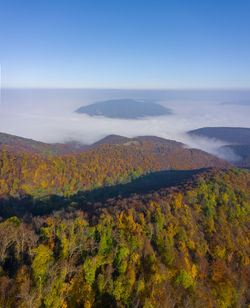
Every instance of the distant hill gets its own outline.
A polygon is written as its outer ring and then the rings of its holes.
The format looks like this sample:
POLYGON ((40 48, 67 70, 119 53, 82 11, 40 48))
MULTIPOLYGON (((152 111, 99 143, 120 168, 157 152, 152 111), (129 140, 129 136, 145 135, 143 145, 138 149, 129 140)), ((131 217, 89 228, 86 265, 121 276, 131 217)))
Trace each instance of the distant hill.
POLYGON ((92 144, 88 145, 82 144, 76 141, 73 141, 62 144, 60 143, 46 143, 5 133, 0 133, 0 149, 4 150, 11 151, 18 153, 37 154, 45 157, 49 156, 53 156, 73 154, 81 153, 89 150, 97 148, 102 145, 123 145, 127 146, 132 144, 137 145, 142 144, 143 141, 153 144, 158 143, 170 145, 183 145, 183 144, 170 140, 154 136, 141 136, 133 138, 130 138, 118 135, 109 135, 92 144))
POLYGON ((0 133, 0 149, 2 149, 10 151, 26 153, 31 154, 36 154, 44 156, 52 156, 68 154, 78 153, 82 152, 86 150, 88 146, 83 145, 77 142, 70 142, 63 144, 56 143, 54 144, 50 144, 41 142, 31 139, 20 137, 13 135, 4 133, 0 133))
POLYGON ((170 140, 155 136, 139 136, 132 138, 130 138, 118 135, 109 135, 87 147, 90 149, 96 148, 101 145, 124 145, 126 146, 134 144, 135 145, 140 145, 144 142, 148 142, 147 143, 156 145, 156 144, 160 145, 160 144, 164 145, 173 146, 179 146, 183 147, 184 145, 183 143, 177 142, 173 140, 170 140))
MULTIPOLYGON (((178 161, 179 157, 183 154, 183 151, 187 151, 182 143, 154 136, 140 136, 132 138, 116 135, 109 135, 90 145, 85 145, 75 141, 69 142, 62 144, 59 143, 51 144, 41 142, 4 133, 0 133, 0 150, 6 150, 11 152, 20 153, 35 154, 44 157, 52 157, 64 155, 80 154, 92 150, 97 149, 102 146, 107 145, 111 146, 118 145, 127 147, 130 146, 141 146, 144 150, 146 146, 150 154, 154 148, 155 153, 159 151, 158 155, 164 151, 163 155, 177 151, 175 160, 178 161)), ((241 157, 241 160, 231 161, 235 166, 242 167, 250 167, 250 145, 228 145, 221 148, 223 154, 228 149, 239 157, 241 157)), ((190 151, 196 154, 199 153, 208 154, 197 149, 191 149, 190 151)), ((201 164, 201 168, 205 164, 201 164)))
MULTIPOLYGON (((98 147, 102 145, 130 145, 134 144, 141 145, 145 142, 155 146, 159 146, 163 145, 167 146, 166 151, 170 151, 174 148, 182 147, 183 149, 184 144, 177 142, 173 140, 169 140, 162 138, 154 136, 140 136, 132 138, 129 138, 117 135, 109 135, 97 142, 89 146, 85 146, 89 149, 93 149, 98 147)), ((234 165, 238 167, 250 167, 250 145, 227 145, 220 148, 222 153, 228 150, 235 154, 235 157, 240 159, 230 161, 234 165)), ((200 150, 195 150, 198 151, 200 150)))
POLYGON ((205 127, 190 131, 189 132, 190 135, 218 139, 223 141, 227 143, 227 145, 223 146, 219 149, 222 153, 228 150, 232 153, 236 154, 235 156, 240 158, 237 160, 231 162, 238 167, 250 167, 250 128, 230 127, 205 127))
POLYGON ((89 105, 81 107, 75 111, 78 113, 83 114, 87 114, 91 116, 103 116, 111 118, 134 119, 150 116, 155 116, 168 115, 172 113, 169 109, 163 106, 156 103, 150 102, 146 102, 138 101, 131 99, 119 99, 115 100, 110 100, 99 102, 89 105))
POLYGON ((168 145, 168 147, 175 146, 179 146, 183 147, 184 144, 174 141, 155 136, 141 136, 130 138, 118 135, 109 135, 103 138, 92 144, 88 145, 82 144, 78 142, 74 141, 68 142, 63 144, 59 143, 45 143, 31 139, 16 136, 4 133, 0 133, 0 149, 20 153, 35 154, 43 156, 55 156, 62 155, 75 154, 84 152, 88 150, 95 149, 103 145, 123 145, 127 146, 132 145, 142 145, 143 142, 145 142, 156 145, 168 145))
POLYGON ((240 157, 240 159, 236 161, 232 161, 233 164, 239 167, 250 167, 250 145, 228 145, 220 148, 223 150, 227 150, 228 149, 232 151, 239 157, 240 157))
POLYGON ((199 136, 219 139, 228 143, 229 144, 233 144, 250 145, 250 128, 230 127, 205 127, 203 128, 198 129, 190 131, 189 130, 189 134, 199 136))
POLYGON ((89 145, 89 148, 95 148, 101 145, 107 144, 110 145, 119 144, 123 144, 128 142, 132 139, 123 136, 112 134, 114 135, 109 135, 96 142, 91 145, 89 145))

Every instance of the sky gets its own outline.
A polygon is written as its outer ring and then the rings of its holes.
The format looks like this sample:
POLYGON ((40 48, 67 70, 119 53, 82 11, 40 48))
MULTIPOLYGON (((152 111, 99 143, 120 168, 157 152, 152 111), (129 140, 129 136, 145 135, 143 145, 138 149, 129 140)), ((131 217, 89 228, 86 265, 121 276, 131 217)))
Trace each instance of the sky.
POLYGON ((2 86, 8 88, 94 88, 133 89, 224 88, 250 88, 250 0, 244 0, 131 0, 70 0, 66 1, 62 0, 0 0, 0 62, 2 74, 2 86))

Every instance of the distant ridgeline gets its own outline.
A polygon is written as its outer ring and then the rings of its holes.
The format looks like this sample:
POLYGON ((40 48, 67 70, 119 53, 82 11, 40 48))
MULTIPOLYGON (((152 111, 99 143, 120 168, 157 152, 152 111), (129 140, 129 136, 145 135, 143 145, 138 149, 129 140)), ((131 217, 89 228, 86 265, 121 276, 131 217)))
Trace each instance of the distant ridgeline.
POLYGON ((58 143, 52 144, 41 142, 31 139, 16 136, 4 133, 0 133, 0 149, 21 153, 37 154, 43 156, 51 156, 62 155, 66 154, 81 153, 88 147, 77 142, 68 142, 64 144, 60 144, 58 143))
POLYGON ((91 116, 102 116, 112 118, 131 119, 135 119, 143 117, 154 116, 169 115, 172 113, 171 110, 161 105, 151 102, 138 101, 131 99, 118 99, 116 100, 110 100, 99 102, 89 105, 81 107, 75 111, 78 113, 83 114, 87 114, 91 116))
POLYGON ((233 152, 239 159, 232 162, 236 165, 240 167, 250 167, 250 128, 232 127, 206 127, 190 131, 189 130, 189 134, 193 136, 204 137, 212 139, 222 140, 226 145, 221 147, 220 149, 222 152, 228 150, 233 152))
MULTIPOLYGON (((101 145, 122 145, 126 146, 133 145, 141 146, 143 142, 147 142, 161 145, 167 145, 167 152, 172 147, 178 145, 178 150, 180 154, 183 150, 183 144, 157 137, 149 136, 129 138, 117 135, 110 135, 90 145, 86 145, 73 141, 62 144, 57 143, 51 144, 40 142, 30 139, 19 137, 12 135, 0 133, 0 149, 18 153, 36 154, 45 157, 51 157, 55 156, 81 153, 98 148, 101 145)), ((223 153, 227 152, 236 154, 232 156, 239 158, 237 161, 230 161, 233 165, 241 167, 250 167, 250 145, 247 137, 248 129, 234 129, 238 131, 232 135, 232 139, 234 135, 235 140, 239 139, 241 135, 240 132, 244 132, 241 138, 242 145, 240 142, 229 143, 231 141, 225 142, 229 144, 218 149, 223 153)), ((189 132, 192 136, 196 136, 210 138, 211 136, 211 132, 208 137, 202 134, 204 130, 203 129, 200 129, 189 132)), ((219 135, 214 134, 215 138, 219 138, 219 135)), ((205 133, 208 129, 210 132, 210 128, 205 128, 205 133)), ((191 150, 197 153, 198 150, 191 150)), ((228 138, 230 138, 230 134, 228 134, 228 138)))
POLYGON ((199 136, 203 136, 205 137, 218 139, 227 142, 227 144, 250 145, 250 128, 232 127, 206 127, 198 129, 190 131, 189 130, 189 134, 199 136))

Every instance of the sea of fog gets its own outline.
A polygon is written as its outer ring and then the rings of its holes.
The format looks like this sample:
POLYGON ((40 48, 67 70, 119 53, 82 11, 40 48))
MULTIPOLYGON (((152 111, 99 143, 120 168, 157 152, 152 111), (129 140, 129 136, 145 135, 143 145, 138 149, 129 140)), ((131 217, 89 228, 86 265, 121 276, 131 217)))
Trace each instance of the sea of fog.
POLYGON ((250 127, 250 90, 115 90, 81 89, 3 89, 1 93, 0 112, 0 132, 8 133, 45 142, 62 142, 76 140, 86 144, 92 143, 109 134, 116 134, 129 137, 133 137, 141 135, 153 135, 184 142, 187 146, 201 149, 218 155, 218 148, 224 143, 218 140, 209 140, 205 138, 192 138, 185 133, 190 130, 207 126, 219 126, 250 127), (173 111, 172 115, 131 120, 112 119, 103 117, 92 117, 74 112, 78 107, 100 101, 121 98, 129 98, 154 102, 164 105, 173 111))

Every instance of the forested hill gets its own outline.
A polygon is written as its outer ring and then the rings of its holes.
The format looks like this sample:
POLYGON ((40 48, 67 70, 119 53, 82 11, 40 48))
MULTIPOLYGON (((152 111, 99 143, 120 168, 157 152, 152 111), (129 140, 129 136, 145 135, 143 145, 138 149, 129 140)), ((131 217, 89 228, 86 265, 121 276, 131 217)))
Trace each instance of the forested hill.
POLYGON ((178 308, 248 307, 249 265, 249 241, 248 232, 250 193, 250 171, 233 169, 216 169, 197 174, 192 182, 183 186, 151 192, 150 194, 136 194, 129 198, 108 200, 103 204, 99 203, 96 212, 89 214, 81 210, 76 210, 72 207, 45 217, 35 217, 29 216, 21 220, 15 217, 0 222, 0 306, 6 308, 29 307, 58 307, 69 308, 86 307, 121 308, 126 307, 149 308, 178 308))
MULTIPOLYGON (((68 155, 81 153, 98 148, 99 146, 108 145, 119 145, 128 146, 132 145, 143 146, 147 143, 156 148, 167 147, 168 151, 175 148, 180 153, 182 153, 184 145, 182 143, 154 136, 141 136, 130 138, 117 135, 109 135, 94 143, 89 145, 82 144, 78 142, 74 141, 64 143, 55 143, 50 144, 37 141, 8 134, 0 133, 0 150, 5 150, 19 153, 36 154, 45 157, 52 157, 60 155, 68 155)), ((235 166, 244 167, 250 167, 250 161, 249 159, 250 155, 250 145, 231 145, 229 146, 221 147, 221 152, 228 152, 236 154, 235 157, 240 158, 237 160, 232 162, 235 166)), ((198 149, 194 151, 198 154, 198 149)))
POLYGON ((184 170, 197 169, 209 167, 221 167, 228 166, 228 163, 216 157, 199 150, 189 149, 184 149, 181 144, 172 141, 164 143, 156 141, 154 142, 141 141, 140 144, 131 143, 122 145, 102 145, 96 148, 80 154, 50 157, 45 157, 23 153, 17 153, 0 150, 0 197, 31 195, 37 197, 54 194, 68 196, 74 194, 79 191, 90 190, 99 187, 114 185, 120 183, 126 183, 142 175, 155 171, 175 169, 180 170, 184 170))
POLYGON ((189 130, 189 134, 199 136, 218 139, 227 142, 228 144, 245 145, 250 145, 250 128, 232 127, 205 127, 203 128, 198 129, 190 131, 189 130))
POLYGON ((233 153, 232 158, 232 162, 235 166, 242 167, 250 167, 250 128, 232 127, 206 127, 198 129, 189 132, 190 135, 211 138, 218 139, 223 141, 227 144, 219 149, 222 153, 233 153), (235 155, 235 160, 234 158, 235 155))
POLYGON ((41 142, 31 139, 16 136, 10 134, 0 133, 0 149, 10 151, 22 153, 35 154, 43 156, 52 156, 68 154, 78 153, 82 152, 86 150, 87 146, 80 144, 77 142, 70 142, 63 144, 56 143, 52 144, 41 142))
POLYGON ((20 153, 35 154, 47 157, 80 153, 99 147, 101 145, 120 145, 141 144, 145 141, 149 143, 156 144, 163 144, 171 146, 175 145, 184 146, 184 145, 178 142, 154 136, 141 136, 133 138, 124 137, 119 135, 109 135, 101 139, 96 142, 89 145, 84 144, 74 141, 63 143, 46 143, 9 134, 0 133, 0 149, 20 153))
POLYGON ((148 117, 168 115, 172 114, 171 110, 161 105, 154 102, 150 102, 138 101, 131 99, 118 99, 114 100, 110 100, 101 102, 94 103, 86 106, 83 106, 76 110, 77 113, 90 115, 91 116, 102 116, 110 118, 131 119, 135 119, 139 118, 148 117))

